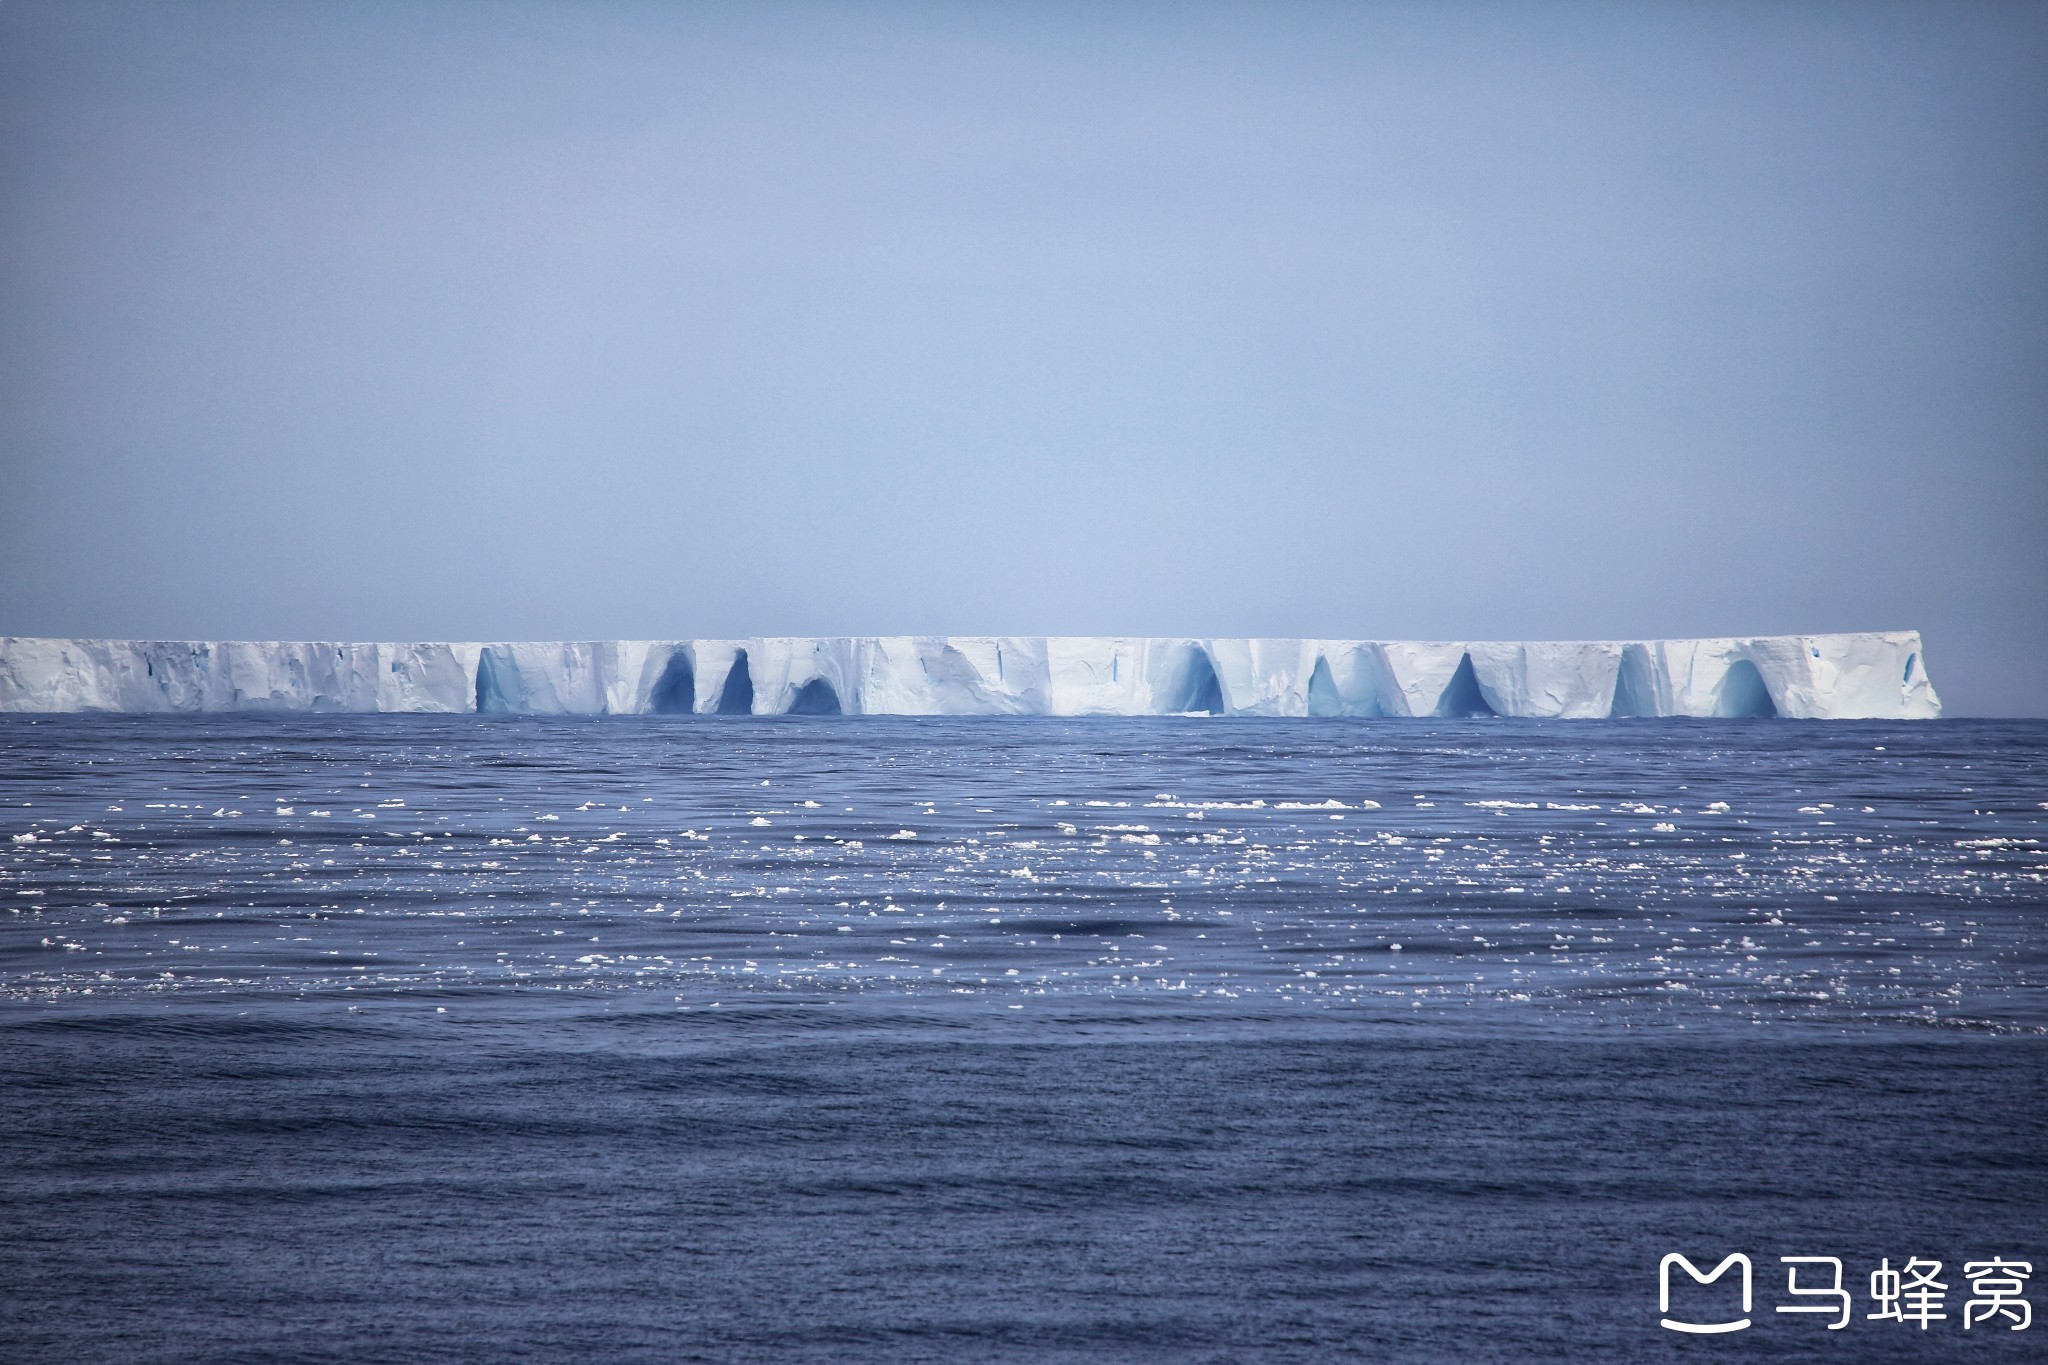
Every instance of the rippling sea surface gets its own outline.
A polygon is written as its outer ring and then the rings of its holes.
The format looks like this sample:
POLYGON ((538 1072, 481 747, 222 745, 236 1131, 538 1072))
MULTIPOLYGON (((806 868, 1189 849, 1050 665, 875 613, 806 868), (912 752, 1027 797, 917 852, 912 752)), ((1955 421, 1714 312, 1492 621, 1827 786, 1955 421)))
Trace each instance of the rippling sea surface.
POLYGON ((1631 722, 0 716, 0 1212, 0 1354, 19 1359, 1639 1359, 1706 1345, 1755 1358, 2024 1358, 2036 1335, 1961 1327, 1962 1296, 1927 1330, 1868 1320, 1860 1282, 1882 1257, 1967 1261, 2048 1253, 2048 723, 1631 722), (1780 1255, 1841 1256, 1859 1304, 1847 1330, 1759 1306, 1753 1329, 1712 1344, 1658 1328, 1657 1262, 1665 1252, 1754 1258, 1760 1304, 1785 1302, 1780 1255))

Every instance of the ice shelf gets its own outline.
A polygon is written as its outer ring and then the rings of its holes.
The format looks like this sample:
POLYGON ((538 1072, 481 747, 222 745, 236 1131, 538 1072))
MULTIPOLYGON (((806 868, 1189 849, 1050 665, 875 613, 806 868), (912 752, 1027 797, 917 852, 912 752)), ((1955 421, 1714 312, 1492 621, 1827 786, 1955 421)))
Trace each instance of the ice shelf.
POLYGON ((533 714, 1164 715, 1579 718, 1636 717, 1932 718, 1940 713, 1917 631, 1619 642, 1402 642, 1329 639, 925 636, 482 643, 205 642, 0 637, 0 712, 490 712, 533 714))

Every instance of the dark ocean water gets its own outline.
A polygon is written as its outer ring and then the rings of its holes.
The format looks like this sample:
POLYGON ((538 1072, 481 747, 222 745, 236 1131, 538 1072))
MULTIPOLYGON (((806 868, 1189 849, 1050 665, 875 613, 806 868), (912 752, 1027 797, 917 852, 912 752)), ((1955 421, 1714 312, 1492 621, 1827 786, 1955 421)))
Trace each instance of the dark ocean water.
MULTIPOLYGON (((1963 1325, 1967 1261, 2048 1259, 2048 724, 1685 723, 0 717, 0 1355, 8 1359, 1402 1360, 1740 1358, 2037 1359, 2047 1326, 1963 1325), (1737 1250, 1755 1261, 1753 1327, 1721 1338, 1659 1328, 1658 1259, 1678 1251, 1705 1267, 1737 1250), (1924 1328, 1866 1319, 1871 1269, 1940 1259, 1948 1317, 1924 1328), (1841 1257, 1854 1320, 1783 1314, 1787 1255, 1841 1257)), ((1715 1288, 1678 1290, 1673 1312, 1725 1308, 1715 1288)))

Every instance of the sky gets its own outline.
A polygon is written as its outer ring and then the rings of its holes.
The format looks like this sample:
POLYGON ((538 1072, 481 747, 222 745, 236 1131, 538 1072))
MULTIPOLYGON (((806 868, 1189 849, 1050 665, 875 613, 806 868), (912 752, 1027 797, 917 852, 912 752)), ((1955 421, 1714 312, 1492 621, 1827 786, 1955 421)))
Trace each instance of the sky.
POLYGON ((171 638, 516 639, 942 633, 1570 640, 1918 628, 1950 715, 2048 714, 2048 4, 1219 4, 148 3, 0 2, 0 634, 171 638))

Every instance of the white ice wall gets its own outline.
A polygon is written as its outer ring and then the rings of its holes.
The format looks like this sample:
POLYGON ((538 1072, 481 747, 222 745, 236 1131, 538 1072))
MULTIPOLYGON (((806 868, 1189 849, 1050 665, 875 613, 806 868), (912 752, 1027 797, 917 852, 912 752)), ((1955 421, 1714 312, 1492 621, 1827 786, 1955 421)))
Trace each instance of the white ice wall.
POLYGON ((1622 642, 1403 642, 1276 638, 1018 637, 768 637, 740 640, 455 643, 219 642, 0 638, 0 712, 230 712, 235 711, 512 712, 526 714, 635 714, 658 710, 656 691, 687 670, 693 711, 713 714, 742 658, 752 683, 751 713, 785 715, 802 695, 851 715, 1145 715, 1197 710, 1236 715, 1424 717, 1481 714, 1547 718, 1778 715, 1795 718, 1923 718, 1940 714, 1917 632, 1909 632, 1622 642))

